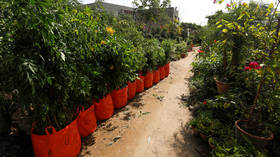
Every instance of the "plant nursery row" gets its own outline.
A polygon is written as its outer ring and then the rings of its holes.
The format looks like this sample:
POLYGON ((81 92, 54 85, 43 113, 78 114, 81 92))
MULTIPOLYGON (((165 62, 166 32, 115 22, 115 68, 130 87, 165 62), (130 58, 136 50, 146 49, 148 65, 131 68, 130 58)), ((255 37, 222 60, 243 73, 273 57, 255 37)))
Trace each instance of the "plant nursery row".
MULTIPOLYGON (((49 126, 45 128, 45 135, 37 135, 32 132, 31 136, 35 156, 42 157, 51 155, 52 156, 76 156, 80 153, 81 147, 81 137, 87 137, 95 131, 97 127, 97 120, 100 121, 109 119, 114 113, 114 109, 118 109, 123 107, 127 105, 128 101, 135 97, 136 93, 140 93, 158 83, 162 80, 169 75, 170 63, 162 66, 155 70, 148 72, 144 75, 142 73, 138 73, 138 77, 134 82, 129 82, 123 87, 119 89, 113 91, 105 96, 101 99, 97 100, 93 100, 93 103, 86 109, 82 106, 78 106, 77 111, 77 118, 64 128, 57 132, 53 126, 49 126)), ((37 125, 35 121, 33 125, 37 125)), ((32 131, 35 129, 32 127, 32 131)))
MULTIPOLYGON (((58 1, 54 0, 4 0, 0 5, 0 104, 0 116, 1 121, 0 134, 9 136, 11 127, 17 122, 12 121, 15 111, 17 111, 16 117, 25 121, 24 126, 26 134, 31 134, 34 152, 37 157, 54 156, 75 156, 79 153, 81 146, 81 138, 93 132, 96 127, 96 120, 104 120, 112 116, 114 109, 126 105, 128 99, 132 99, 136 92, 140 92, 158 82, 169 74, 169 64, 171 60, 180 58, 181 53, 184 57, 191 47, 186 45, 185 41, 167 38, 157 38, 149 33, 145 33, 146 23, 137 24, 127 17, 114 17, 97 8, 87 8, 76 1, 62 0, 58 1)), ((22 125, 17 123, 18 127, 22 125)))

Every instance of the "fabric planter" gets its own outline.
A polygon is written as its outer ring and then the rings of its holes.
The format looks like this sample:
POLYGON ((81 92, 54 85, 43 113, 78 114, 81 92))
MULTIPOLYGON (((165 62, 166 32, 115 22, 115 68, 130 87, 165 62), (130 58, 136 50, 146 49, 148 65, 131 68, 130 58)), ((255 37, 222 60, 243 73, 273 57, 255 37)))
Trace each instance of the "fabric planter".
POLYGON ((144 80, 144 86, 145 88, 149 88, 152 87, 153 83, 153 72, 147 72, 145 76, 143 77, 145 77, 144 80))
POLYGON ((57 132, 54 127, 50 126, 45 129, 45 131, 46 135, 39 135, 33 134, 34 126, 34 124, 31 130, 31 138, 34 152, 36 157, 66 157, 64 156, 71 157, 75 157, 80 153, 81 145, 81 138, 78 129, 77 124, 77 120, 74 120, 73 122, 68 125, 63 129, 57 132), (51 133, 50 134, 49 129, 52 129, 51 133))
POLYGON ((125 87, 117 90, 113 90, 112 93, 112 98, 114 106, 114 108, 120 108, 126 105, 127 104, 128 96, 128 86, 125 87))
POLYGON ((139 74, 139 79, 136 80, 136 92, 139 93, 143 91, 144 89, 144 76, 140 75, 139 74))
POLYGON ((160 74, 159 69, 155 70, 153 72, 153 83, 158 83, 160 80, 160 74))
POLYGON ((81 136, 81 137, 85 137, 89 135, 95 131, 97 127, 96 118, 94 109, 94 105, 93 105, 90 107, 86 110, 85 111, 83 106, 82 105, 80 111, 78 107, 77 111, 78 115, 77 119, 78 125, 78 129, 81 136))
POLYGON ((104 98, 100 99, 99 102, 98 102, 94 100, 93 104, 95 107, 95 111, 96 119, 99 120, 104 120, 109 118, 113 115, 114 111, 114 107, 112 99, 111 94, 107 94, 104 98))
POLYGON ((169 77, 168 76, 170 72, 170 63, 168 63, 164 66, 165 72, 165 77, 169 77))
POLYGON ((128 100, 130 100, 134 98, 136 94, 136 84, 137 86, 136 81, 132 82, 133 83, 129 82, 128 85, 128 100))
POLYGON ((165 77, 165 71, 164 66, 160 66, 162 67, 159 67, 160 75, 160 80, 164 79, 165 77))

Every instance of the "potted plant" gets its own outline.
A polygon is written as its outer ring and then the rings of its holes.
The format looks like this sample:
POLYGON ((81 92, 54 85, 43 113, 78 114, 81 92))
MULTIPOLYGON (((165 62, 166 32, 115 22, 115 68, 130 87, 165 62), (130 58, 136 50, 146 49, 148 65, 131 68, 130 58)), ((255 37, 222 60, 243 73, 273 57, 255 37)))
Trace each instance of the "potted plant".
POLYGON ((213 44, 211 51, 215 53, 219 53, 222 51, 223 56, 222 60, 223 68, 217 71, 216 71, 215 75, 214 80, 216 84, 218 93, 221 94, 222 94, 228 90, 232 87, 232 83, 234 80, 234 79, 231 74, 231 69, 229 65, 228 64, 228 57, 227 50, 228 52, 230 47, 224 42, 218 41, 214 43, 213 44))
POLYGON ((176 51, 175 49, 176 53, 179 53, 181 57, 181 58, 185 58, 187 55, 188 50, 187 52, 187 46, 185 42, 181 42, 177 44, 176 45, 176 51))
MULTIPOLYGON (((127 104, 127 97, 128 99, 127 90, 128 90, 127 83, 129 81, 132 72, 135 72, 135 69, 131 71, 131 66, 134 64, 133 61, 132 57, 135 50, 134 46, 129 42, 125 40, 120 36, 115 35, 114 33, 110 33, 110 31, 108 31, 109 36, 108 36, 103 40, 104 42, 101 41, 96 52, 99 56, 98 57, 98 62, 101 63, 104 68, 104 72, 105 72, 104 76, 105 78, 104 79, 108 80, 108 88, 112 90, 112 98, 116 109, 122 107, 127 104)), ((108 29, 108 26, 106 30, 109 30, 113 28, 108 29)))
POLYGON ((242 70, 240 67, 241 63, 250 55, 247 53, 245 53, 252 44, 250 41, 251 35, 247 35, 250 28, 251 29, 249 25, 247 25, 249 17, 243 15, 245 10, 248 14, 248 6, 241 4, 233 3, 227 6, 229 13, 216 23, 217 27, 220 31, 221 36, 220 40, 214 40, 213 46, 211 47, 211 51, 220 52, 223 56, 223 71, 217 75, 214 79, 215 79, 217 85, 218 93, 221 94, 225 92, 232 86, 233 82, 237 80, 237 76, 242 70))
POLYGON ((153 82, 153 75, 152 70, 157 68, 157 62, 159 58, 159 52, 161 49, 160 45, 158 40, 154 38, 155 39, 151 39, 145 42, 143 46, 144 46, 144 50, 145 56, 147 61, 144 67, 143 68, 143 74, 145 77, 145 88, 150 88, 152 86, 153 82))
POLYGON ((120 36, 128 41, 131 41, 135 48, 134 55, 131 56, 131 62, 129 75, 128 88, 128 99, 132 99, 135 95, 135 91, 138 92, 142 92, 144 89, 144 78, 142 75, 143 67, 145 66, 146 62, 146 58, 144 57, 143 44, 145 40, 142 32, 137 29, 140 27, 135 24, 134 20, 126 17, 124 18, 121 17, 118 21, 113 21, 113 26, 116 30, 115 35, 116 33, 119 37, 120 36))
MULTIPOLYGON (((249 26, 245 25, 242 27, 238 25, 236 31, 240 30, 240 33, 250 34, 255 42, 264 44, 258 45, 254 45, 253 49, 255 58, 265 66, 261 67, 258 62, 251 62, 250 65, 245 67, 244 70, 248 75, 255 73, 258 79, 252 80, 244 80, 247 81, 257 81, 258 84, 252 104, 249 108, 246 108, 249 112, 246 120, 238 120, 235 122, 236 132, 238 138, 245 137, 259 149, 261 150, 265 148, 268 143, 274 138, 274 136, 269 126, 263 123, 262 120, 263 111, 267 104, 263 104, 267 98, 262 95, 265 95, 265 88, 270 93, 275 91, 280 85, 275 81, 276 77, 275 73, 279 73, 279 69, 275 67, 279 67, 279 41, 280 17, 276 13, 277 7, 274 7, 272 3, 269 7, 269 9, 263 10, 268 17, 269 24, 265 25, 257 20, 255 16, 244 16, 241 13, 237 19, 245 23, 249 21, 256 21, 255 23, 249 26), (250 71, 248 74, 246 71, 250 71)), ((246 14, 250 14, 247 3, 243 3, 238 5, 239 11, 246 14)), ((233 63, 236 63, 238 60, 231 59, 233 63)), ((230 29, 236 29, 234 28, 227 28, 230 29)), ((228 32, 225 29, 224 32, 228 32)))
POLYGON ((169 75, 170 69, 171 54, 174 54, 175 52, 175 44, 173 40, 165 40, 161 43, 163 50, 164 48, 165 58, 164 63, 165 77, 167 77, 169 75))
MULTIPOLYGON (((16 94, 13 96, 12 101, 22 106, 22 111, 26 112, 32 117, 35 122, 31 134, 35 156, 48 156, 50 153, 55 156, 61 153, 68 156, 74 156, 78 155, 81 147, 81 141, 77 126, 77 122, 75 112, 77 107, 72 98, 79 98, 83 99, 89 96, 89 90, 90 82, 88 77, 79 71, 77 61, 83 61, 82 57, 77 58, 72 56, 81 51, 72 51, 67 42, 71 42, 66 34, 70 34, 75 31, 71 28, 69 16, 72 14, 68 12, 72 6, 68 6, 69 4, 64 1, 57 2, 53 1, 44 3, 35 3, 14 1, 7 4, 6 10, 9 15, 5 19, 6 21, 5 28, 9 35, 4 35, 1 47, 4 45, 6 52, 1 51, 1 67, 5 67, 2 71, 6 71, 6 75, 1 77, 1 81, 6 82, 1 85, 1 89, 5 88, 8 93, 15 90, 16 94), (65 144, 65 139, 69 139, 70 146, 65 144), (64 10, 64 7, 69 7, 68 11, 64 10), (47 10, 42 13, 40 9, 47 10), (17 12, 13 12, 14 8, 17 12)), ((75 46, 75 41, 72 42, 75 46)))

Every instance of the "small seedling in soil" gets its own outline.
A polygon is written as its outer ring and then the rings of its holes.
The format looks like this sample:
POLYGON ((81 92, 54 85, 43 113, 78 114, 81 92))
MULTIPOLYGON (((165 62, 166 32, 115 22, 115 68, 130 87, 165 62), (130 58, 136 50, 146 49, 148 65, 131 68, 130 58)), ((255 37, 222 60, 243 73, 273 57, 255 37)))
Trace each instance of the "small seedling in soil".
POLYGON ((131 120, 131 115, 132 117, 131 112, 126 112, 124 113, 125 117, 124 115, 123 120, 127 120, 125 121, 131 120))
POLYGON ((162 101, 164 97, 165 96, 158 96, 157 94, 153 94, 154 98, 155 97, 160 101, 162 101))
POLYGON ((136 108, 138 108, 144 106, 144 104, 143 103, 139 103, 137 102, 138 103, 134 103, 132 106, 136 108))
POLYGON ((117 136, 112 140, 115 142, 117 142, 121 137, 122 136, 117 136))
POLYGON ((110 123, 107 125, 106 125, 104 129, 107 131, 112 131, 118 128, 118 126, 112 126, 112 124, 110 123))
POLYGON ((151 113, 152 112, 144 112, 140 111, 140 113, 139 117, 143 115, 147 115, 151 113))
POLYGON ((108 143, 107 146, 111 146, 112 145, 116 142, 121 138, 121 136, 118 136, 114 137, 112 142, 108 143))

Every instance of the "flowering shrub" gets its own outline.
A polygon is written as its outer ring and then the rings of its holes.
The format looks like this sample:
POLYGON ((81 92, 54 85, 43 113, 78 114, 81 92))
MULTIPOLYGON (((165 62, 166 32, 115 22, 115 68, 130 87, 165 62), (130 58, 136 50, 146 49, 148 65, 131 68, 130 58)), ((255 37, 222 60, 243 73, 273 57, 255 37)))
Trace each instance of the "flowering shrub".
POLYGON ((254 61, 255 62, 250 62, 249 66, 245 66, 244 69, 245 70, 257 69, 257 70, 261 69, 261 67, 258 62, 254 61))
MULTIPOLYGON (((280 75, 279 68, 279 46, 280 19, 277 13, 277 7, 272 4, 266 6, 252 2, 248 3, 233 2, 226 5, 228 12, 224 13, 218 13, 210 17, 210 30, 214 32, 205 35, 210 35, 202 38, 207 39, 201 49, 207 52, 195 61, 193 68, 194 76, 190 84, 191 90, 191 96, 189 97, 188 104, 197 104, 195 114, 197 117, 191 122, 202 121, 198 123, 208 123, 210 119, 201 119, 200 114, 207 115, 212 112, 213 119, 217 119, 221 121, 225 124, 221 129, 222 133, 216 132, 215 140, 217 148, 211 152, 218 156, 242 155, 247 156, 279 156, 280 152, 278 151, 280 147, 277 141, 279 135, 279 102, 279 79, 280 75), (249 119, 248 127, 252 127, 253 129, 242 128, 246 131, 256 136, 269 136, 272 131, 276 138, 265 151, 256 149, 250 142, 236 140, 232 126, 237 119, 249 119), (221 95, 214 95, 209 92, 211 85, 205 85, 206 80, 213 76, 213 72, 221 76, 228 76, 231 78, 232 86, 227 92, 221 95), (214 55, 218 55, 217 59, 221 66, 214 67, 212 64, 206 64, 206 61, 211 60, 214 55), (262 131, 258 130, 254 124, 262 124, 263 127, 262 131), (232 139, 233 143, 229 143, 224 139, 232 139), (226 148, 235 148, 230 151, 225 151, 226 148), (212 23, 216 23, 216 28, 211 27, 212 23), (207 72, 209 66, 211 71, 207 72), (204 102, 207 98, 207 103, 204 102)), ((207 132, 212 127, 208 126, 199 128, 207 132)), ((215 0, 214 3, 222 3, 223 0, 215 0)))

